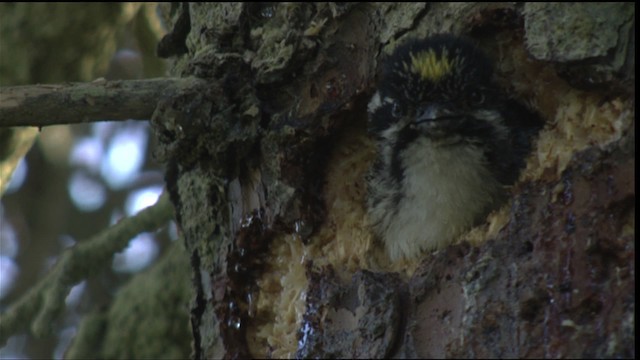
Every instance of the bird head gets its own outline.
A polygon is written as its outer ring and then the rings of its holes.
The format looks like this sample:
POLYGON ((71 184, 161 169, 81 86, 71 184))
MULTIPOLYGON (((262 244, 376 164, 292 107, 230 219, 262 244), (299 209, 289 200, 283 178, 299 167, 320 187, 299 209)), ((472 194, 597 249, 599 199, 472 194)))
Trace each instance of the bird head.
POLYGON ((386 62, 379 88, 377 109, 373 102, 370 111, 379 111, 380 114, 372 119, 372 129, 381 131, 392 125, 396 128, 404 128, 429 137, 453 140, 472 140, 483 134, 492 136, 494 131, 500 131, 503 127, 499 101, 501 97, 492 79, 492 65, 488 58, 473 44, 463 38, 446 35, 437 35, 424 40, 414 40, 398 47, 386 62))

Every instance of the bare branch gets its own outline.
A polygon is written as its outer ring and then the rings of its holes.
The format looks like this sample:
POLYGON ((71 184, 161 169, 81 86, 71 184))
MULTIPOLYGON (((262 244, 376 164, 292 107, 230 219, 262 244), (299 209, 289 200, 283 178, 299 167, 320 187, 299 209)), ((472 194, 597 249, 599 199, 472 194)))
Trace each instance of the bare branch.
POLYGON ((144 210, 132 217, 124 219, 85 242, 80 243, 64 253, 51 271, 24 295, 7 311, 0 315, 0 347, 4 345, 6 341, 12 334, 29 326, 33 319, 32 330, 35 335, 44 335, 49 332, 53 321, 64 308, 64 301, 72 286, 89 276, 94 274, 111 261, 113 254, 124 249, 131 239, 136 235, 142 232, 155 230, 173 217, 173 208, 165 192, 155 205, 144 210))
POLYGON ((101 79, 87 83, 15 86, 0 88, 0 127, 19 126, 43 126, 114 120, 149 120, 152 115, 159 100, 180 90, 205 81, 197 78, 156 78, 158 79, 112 81, 101 79))

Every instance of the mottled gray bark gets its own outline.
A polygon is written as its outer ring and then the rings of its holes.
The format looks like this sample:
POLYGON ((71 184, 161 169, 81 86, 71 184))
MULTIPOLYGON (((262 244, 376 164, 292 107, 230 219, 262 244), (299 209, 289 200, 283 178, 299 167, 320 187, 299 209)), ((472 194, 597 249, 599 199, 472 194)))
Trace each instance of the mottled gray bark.
POLYGON ((202 80, 185 78, 181 79, 159 78, 155 79, 116 81, 108 81, 104 79, 99 79, 89 83, 82 83, 59 85, 30 85, 0 88, 0 127, 19 126, 34 126, 41 127, 53 125, 82 123, 99 121, 134 120, 150 120, 159 100, 173 94, 202 80))
POLYGON ((160 103, 151 122, 161 142, 158 155, 167 165, 167 183, 191 260, 195 295, 191 311, 195 358, 262 356, 447 357, 634 356, 634 206, 633 101, 633 6, 626 4, 427 4, 192 4, 164 9, 171 21, 190 16, 188 34, 182 24, 173 35, 167 54, 175 54, 173 75, 205 77, 210 83, 188 89, 160 103), (514 187, 512 201, 488 220, 492 225, 479 228, 473 241, 425 256, 414 273, 375 257, 375 242, 362 248, 348 246, 366 236, 366 221, 347 222, 355 213, 363 213, 362 170, 367 167, 366 105, 384 54, 408 37, 422 37, 442 32, 468 35, 495 58, 498 81, 515 96, 531 103, 547 122, 521 181, 514 187), (274 323, 300 300, 305 304, 291 325, 274 323), (303 263, 304 281, 295 284, 284 280, 295 277, 281 264, 303 263), (353 153, 363 155, 333 181, 330 175, 353 153), (281 346, 271 336, 281 324, 294 340, 281 346), (298 299, 282 299, 296 285, 298 299), (357 190, 345 195, 334 187, 352 187, 357 190), (331 252, 336 243, 348 250, 331 252))

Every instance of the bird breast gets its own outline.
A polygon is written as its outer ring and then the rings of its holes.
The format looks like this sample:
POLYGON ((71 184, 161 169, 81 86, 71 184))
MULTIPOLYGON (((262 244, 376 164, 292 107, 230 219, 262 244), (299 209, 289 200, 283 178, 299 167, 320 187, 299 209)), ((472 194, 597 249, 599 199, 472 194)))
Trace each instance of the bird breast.
POLYGON ((387 216, 379 222, 390 257, 394 260, 403 257, 414 257, 422 251, 441 248, 454 241, 456 237, 485 217, 499 199, 502 192, 502 187, 488 168, 482 150, 477 146, 469 144, 444 145, 425 137, 419 137, 398 155, 405 173, 400 183, 402 195, 398 202, 395 215, 387 216))

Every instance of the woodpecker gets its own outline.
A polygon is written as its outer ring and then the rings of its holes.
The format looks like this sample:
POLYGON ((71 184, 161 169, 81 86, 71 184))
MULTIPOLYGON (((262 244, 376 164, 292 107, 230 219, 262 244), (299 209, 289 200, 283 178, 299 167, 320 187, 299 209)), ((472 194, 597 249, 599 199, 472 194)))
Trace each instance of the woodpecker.
POLYGON ((398 47, 385 62, 377 90, 368 104, 369 117, 368 130, 376 142, 377 156, 367 176, 368 190, 368 212, 375 235, 384 243, 390 259, 415 258, 425 251, 441 248, 453 242, 464 232, 485 220, 486 216, 508 198, 508 187, 516 181, 530 151, 532 140, 543 124, 536 113, 502 91, 493 78, 492 61, 468 39, 447 34, 441 34, 426 39, 412 40, 398 47))

